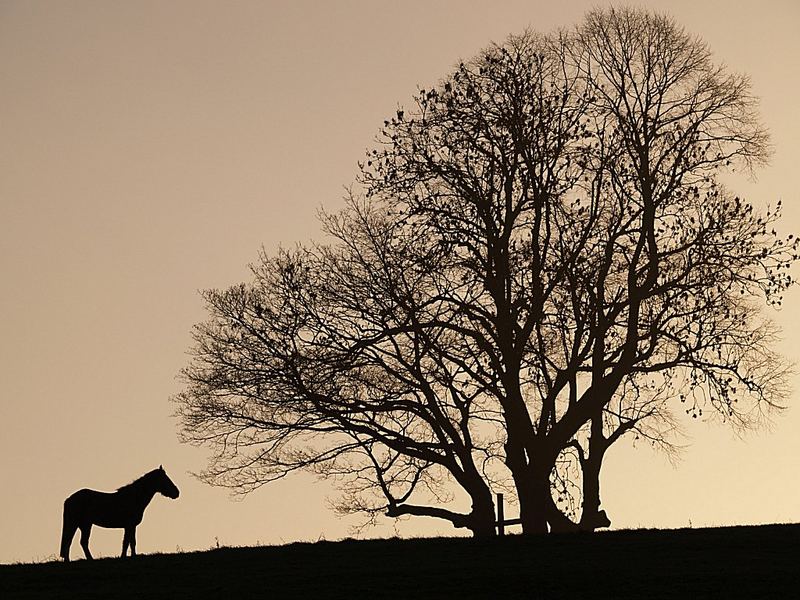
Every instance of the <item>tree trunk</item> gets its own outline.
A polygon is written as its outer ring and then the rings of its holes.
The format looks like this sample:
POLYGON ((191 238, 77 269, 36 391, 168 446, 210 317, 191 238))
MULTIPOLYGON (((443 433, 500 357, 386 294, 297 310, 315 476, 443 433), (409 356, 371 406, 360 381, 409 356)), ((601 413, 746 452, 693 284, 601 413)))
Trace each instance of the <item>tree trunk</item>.
POLYGON ((593 453, 583 466, 583 499, 581 519, 579 526, 581 530, 588 531, 594 531, 597 527, 597 517, 600 507, 600 488, 599 477, 602 460, 601 456, 595 457, 593 453))
POLYGON ((474 538, 489 538, 497 535, 497 528, 496 528, 494 516, 492 516, 491 520, 481 519, 476 519, 473 525, 469 528, 474 538))
POLYGON ((575 532, 579 530, 579 525, 566 516, 557 506, 551 495, 547 513, 547 517, 551 533, 564 533, 575 532))
POLYGON ((604 456, 611 443, 603 434, 602 413, 591 421, 591 437, 589 443, 589 454, 581 463, 583 484, 582 489, 583 500, 581 517, 579 527, 583 531, 593 531, 600 527, 607 527, 611 525, 604 511, 600 511, 600 473, 604 456))
POLYGON ((520 518, 524 535, 536 535, 548 533, 548 524, 547 515, 549 502, 553 502, 550 487, 550 469, 533 467, 526 468, 527 474, 522 481, 515 477, 520 509, 520 518))
POLYGON ((582 467, 583 473, 583 502, 581 519, 579 525, 581 531, 593 531, 602 527, 610 527, 611 523, 604 510, 600 509, 601 502, 600 497, 600 474, 603 458, 608 446, 602 438, 602 443, 598 443, 591 452, 587 460, 583 461, 582 467))
POLYGON ((492 537, 497 534, 495 510, 495 506, 491 496, 491 492, 486 487, 486 493, 481 492, 479 495, 473 495, 472 510, 470 514, 470 523, 469 528, 472 533, 473 537, 480 538, 492 537))

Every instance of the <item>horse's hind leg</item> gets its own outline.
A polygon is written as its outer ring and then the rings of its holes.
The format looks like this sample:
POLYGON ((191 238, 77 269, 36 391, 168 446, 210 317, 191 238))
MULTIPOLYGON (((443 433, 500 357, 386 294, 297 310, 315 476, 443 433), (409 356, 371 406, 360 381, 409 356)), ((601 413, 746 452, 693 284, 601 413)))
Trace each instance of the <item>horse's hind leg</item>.
POLYGON ((132 527, 126 527, 123 540, 123 546, 121 558, 126 556, 128 545, 130 548, 132 557, 136 555, 136 542, 135 533, 136 527, 134 526, 132 527))
POLYGON ((88 523, 80 526, 81 533, 80 542, 81 547, 82 547, 87 560, 91 560, 93 558, 89 549, 89 540, 92 524, 88 523))
POLYGON ((71 517, 68 515, 66 507, 65 507, 63 519, 60 551, 60 555, 65 562, 69 562, 70 558, 69 556, 70 548, 75 533, 78 527, 71 517))

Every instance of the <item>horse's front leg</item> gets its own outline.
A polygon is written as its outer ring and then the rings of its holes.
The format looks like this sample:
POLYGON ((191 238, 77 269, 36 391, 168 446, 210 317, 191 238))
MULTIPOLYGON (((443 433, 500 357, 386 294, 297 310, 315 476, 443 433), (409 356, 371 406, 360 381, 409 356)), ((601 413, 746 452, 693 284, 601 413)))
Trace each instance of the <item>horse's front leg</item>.
POLYGON ((130 548, 132 557, 136 556, 136 526, 130 527, 129 540, 130 548))
POLYGON ((92 524, 91 523, 80 526, 81 535, 80 540, 80 544, 84 552, 85 556, 87 560, 91 560, 93 558, 89 549, 89 540, 92 524))
POLYGON ((126 557, 129 544, 129 536, 130 528, 126 527, 124 531, 122 546, 121 558, 126 557))

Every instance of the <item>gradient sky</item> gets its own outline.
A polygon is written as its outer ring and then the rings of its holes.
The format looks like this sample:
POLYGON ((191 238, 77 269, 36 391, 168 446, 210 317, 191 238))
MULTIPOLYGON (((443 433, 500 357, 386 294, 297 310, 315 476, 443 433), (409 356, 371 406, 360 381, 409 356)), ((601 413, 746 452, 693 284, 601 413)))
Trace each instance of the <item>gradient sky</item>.
MULTIPOLYGON (((156 497, 137 532, 139 552, 205 549, 212 546, 338 539, 348 535, 353 521, 337 519, 327 506, 331 487, 304 474, 273 484, 238 502, 189 475, 204 467, 207 451, 178 443, 169 397, 180 388, 175 376, 186 363, 192 325, 205 317, 198 290, 244 281, 262 243, 267 250, 321 237, 315 215, 321 205, 334 210, 380 124, 417 89, 435 83, 460 59, 527 27, 543 31, 578 23, 587 9, 605 2, 534 0, 514 2, 396 1, 268 2, 0 0, 0 501, 0 562, 44 560, 57 555, 62 500, 78 488, 113 489, 162 464, 182 491, 179 501, 156 497)), ((796 378, 793 405, 766 430, 738 438, 723 426, 706 421, 689 424, 690 443, 676 466, 647 447, 619 443, 605 461, 602 499, 615 527, 674 527, 800 521, 800 378, 796 378)), ((636 4, 666 11, 709 43, 717 58, 734 70, 750 74, 773 138, 774 158, 755 181, 733 181, 733 188, 759 205, 784 200, 784 233, 800 231, 800 126, 797 111, 800 83, 800 4, 796 0, 744 1, 671 0, 636 4)), ((793 361, 800 359, 800 293, 793 289, 775 320, 785 328, 781 350, 793 361)), ((119 553, 122 531, 93 529, 92 547, 97 557, 119 553)), ((454 534, 446 523, 420 519, 399 524, 401 535, 454 534)), ((368 534, 386 537, 396 531, 391 523, 368 534)))

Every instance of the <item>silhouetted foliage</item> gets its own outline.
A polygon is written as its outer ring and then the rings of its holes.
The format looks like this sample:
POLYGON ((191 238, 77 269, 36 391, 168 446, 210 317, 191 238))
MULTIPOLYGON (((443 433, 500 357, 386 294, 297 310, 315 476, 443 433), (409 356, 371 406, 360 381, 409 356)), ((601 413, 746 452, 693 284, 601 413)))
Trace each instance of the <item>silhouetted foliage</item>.
POLYGON ((262 256, 251 284, 206 293, 212 319, 197 328, 193 363, 183 372, 189 387, 177 397, 185 440, 213 444, 217 452, 206 479, 246 491, 301 467, 338 479, 345 488, 342 510, 442 517, 479 535, 493 533, 492 489, 512 489, 519 500, 523 530, 594 529, 609 522, 600 508, 600 471, 607 448, 628 433, 670 450, 679 425, 676 408, 695 418, 709 410, 740 429, 754 426, 786 397, 788 367, 771 348, 776 332, 758 304, 776 304, 792 281, 787 269, 796 258, 796 240, 778 238, 773 228, 780 206, 763 214, 722 186, 718 176, 735 168, 751 169, 767 159, 768 138, 760 124, 747 79, 716 66, 706 45, 666 18, 635 9, 592 11, 576 30, 548 36, 526 33, 485 50, 433 88, 418 90, 413 105, 387 119, 342 212, 322 218, 333 243, 262 256), (466 514, 444 507, 453 483, 469 496, 472 508, 466 514))

